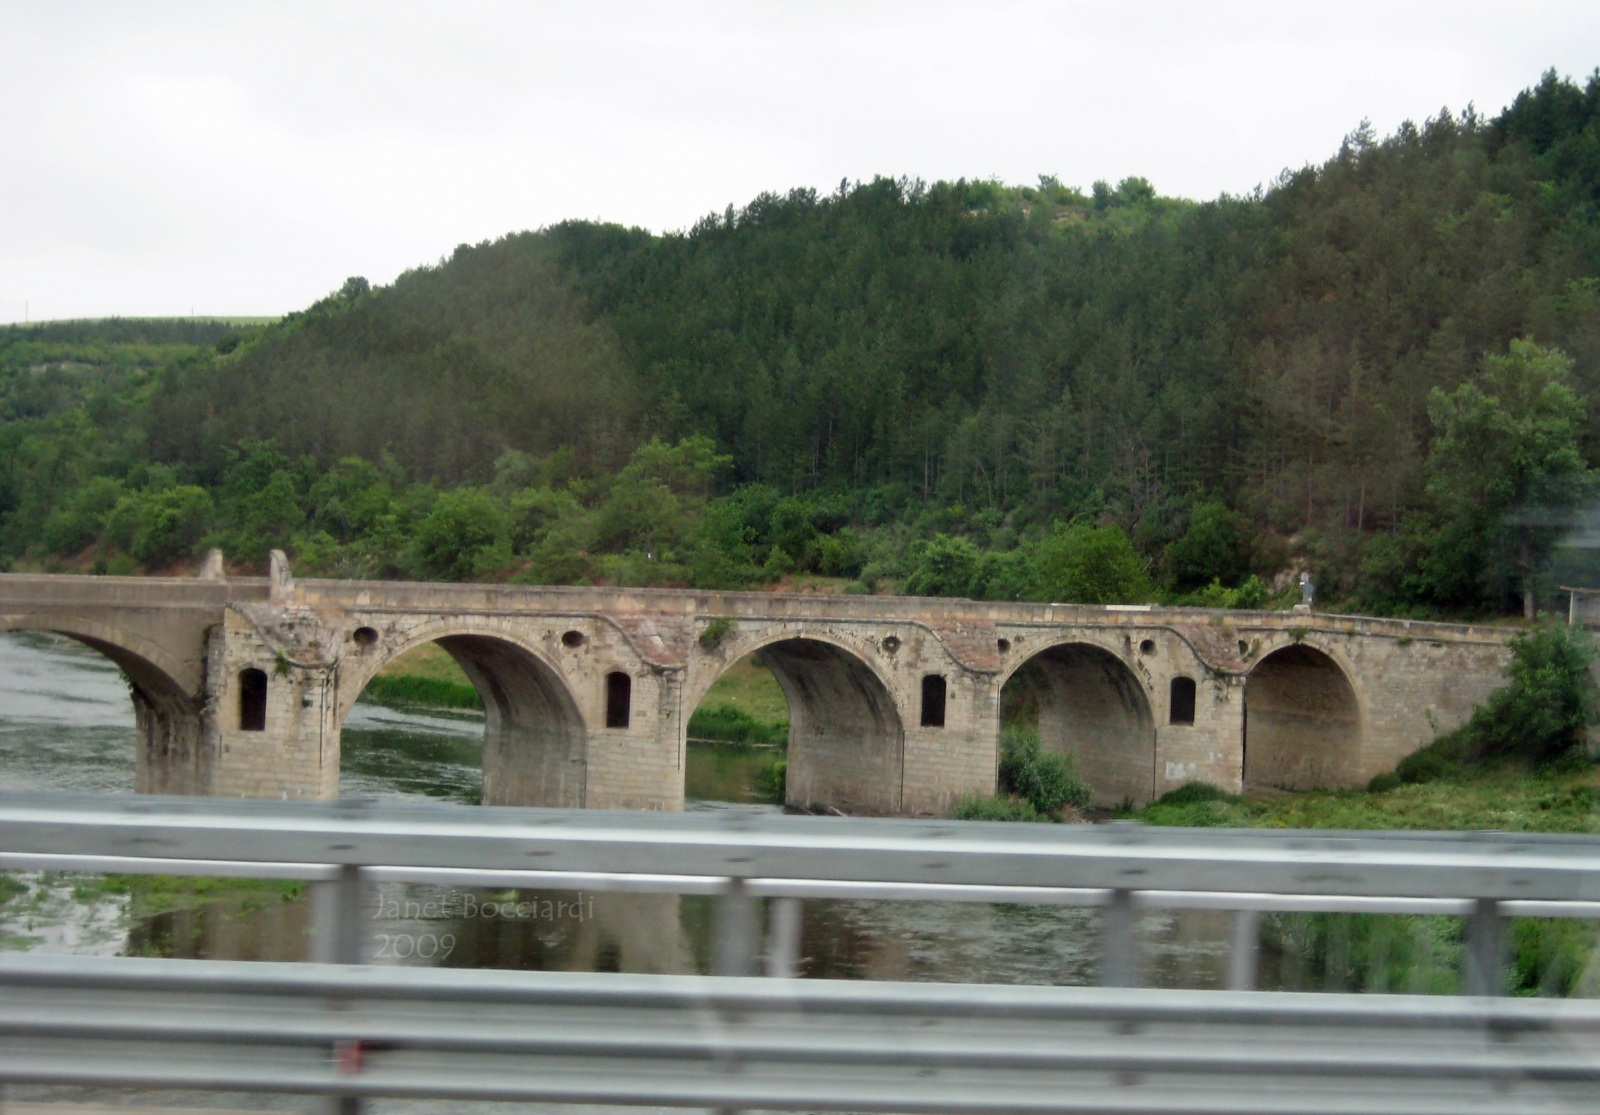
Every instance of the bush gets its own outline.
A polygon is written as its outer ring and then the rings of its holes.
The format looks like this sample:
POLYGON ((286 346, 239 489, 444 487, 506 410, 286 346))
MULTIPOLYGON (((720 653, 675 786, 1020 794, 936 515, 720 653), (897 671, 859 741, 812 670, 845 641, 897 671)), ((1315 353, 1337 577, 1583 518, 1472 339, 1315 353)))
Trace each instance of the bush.
POLYGON ((1403 783, 1414 784, 1443 779, 1461 773, 1473 764, 1474 756, 1469 746, 1465 729, 1459 729, 1402 759, 1394 773, 1403 783))
POLYGON ((732 706, 719 705, 697 708, 690 718, 688 729, 689 739, 736 743, 782 745, 787 742, 789 726, 785 721, 762 721, 741 709, 732 706))
POLYGON ((1057 814, 1066 804, 1083 809, 1092 803, 1093 789, 1077 777, 1075 755, 1042 754, 1037 730, 1006 729, 1002 734, 999 779, 1002 790, 1025 800, 1040 814, 1057 814))
POLYGON ((1038 544, 1033 556, 1033 574, 1030 595, 1040 601, 1098 604, 1139 602, 1151 598, 1153 592, 1144 563, 1123 531, 1118 526, 1094 527, 1079 522, 1069 527, 1060 527, 1038 544))
POLYGON ((1404 781, 1397 772, 1382 772, 1372 777, 1367 786, 1368 793, 1384 793, 1392 791, 1404 784, 1404 781))
POLYGON ((754 790, 760 799, 772 804, 784 804, 786 800, 786 775, 787 763, 785 758, 778 758, 772 764, 758 772, 754 781, 754 790))
POLYGON ((1188 529, 1184 535, 1166 548, 1163 561, 1179 586, 1198 586, 1234 582, 1245 569, 1245 546, 1243 518, 1219 502, 1196 505, 1190 512, 1188 529))
POLYGON ((1037 822, 1048 822, 1051 818, 1041 813, 1027 800, 1007 797, 969 797, 959 802, 954 811, 955 819, 977 821, 1037 822))
POLYGON ((476 489, 462 489, 443 494, 418 527, 416 535, 417 556, 422 569, 429 574, 452 580, 467 580, 505 566, 511 559, 508 515, 488 492, 476 489))
POLYGON ((377 703, 398 704, 416 704, 447 708, 482 709, 482 700, 477 690, 471 685, 443 679, 406 675, 376 676, 368 684, 362 694, 363 698, 377 703))
POLYGON ((122 496, 107 518, 106 531, 109 540, 145 565, 160 566, 192 553, 203 537, 214 515, 214 507, 210 494, 197 486, 179 486, 153 493, 139 493, 122 496))
POLYGON ((1223 801, 1236 800, 1236 796, 1229 794, 1213 784, 1201 781, 1191 781, 1162 795, 1155 804, 1166 805, 1187 805, 1213 801, 1223 801))
POLYGON ((1515 760, 1535 765, 1559 760, 1584 744, 1587 730, 1597 714, 1594 684, 1588 670, 1595 653, 1592 638, 1582 629, 1548 624, 1511 639, 1512 660, 1506 671, 1509 681, 1475 709, 1468 723, 1401 760, 1394 772, 1402 782, 1417 783, 1451 777, 1490 760, 1515 760))
POLYGON ((723 616, 712 620, 701 632, 698 639, 701 646, 708 651, 714 650, 725 638, 736 630, 736 622, 730 617, 723 616))

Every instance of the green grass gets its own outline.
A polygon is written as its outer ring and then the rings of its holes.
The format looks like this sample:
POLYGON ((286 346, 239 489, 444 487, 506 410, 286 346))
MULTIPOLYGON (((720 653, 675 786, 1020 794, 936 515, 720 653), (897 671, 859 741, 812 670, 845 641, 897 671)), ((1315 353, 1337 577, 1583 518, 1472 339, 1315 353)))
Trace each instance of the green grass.
MULTIPOLYGON (((1143 809, 1123 814, 1152 825, 1401 830, 1485 830, 1557 833, 1600 833, 1600 798, 1594 765, 1569 763, 1537 769, 1510 763, 1434 781, 1366 790, 1296 792, 1265 800, 1249 800, 1197 782, 1178 788, 1143 809)), ((1298 986, 1323 986, 1330 989, 1448 994, 1459 993, 1465 919, 1441 917, 1274 913, 1262 918, 1263 987, 1279 980, 1298 986)), ((1600 926, 1583 919, 1511 919, 1505 991, 1515 995, 1600 997, 1600 966, 1595 965, 1600 926)))
POLYGON ((371 680, 363 693, 362 698, 380 704, 423 705, 443 708, 482 709, 482 702, 476 689, 470 684, 461 684, 440 679, 406 675, 380 676, 371 680))
POLYGON ((1574 772, 1536 771, 1509 765, 1451 779, 1407 785, 1376 792, 1361 790, 1297 792, 1266 800, 1250 800, 1217 791, 1202 795, 1183 787, 1141 810, 1123 814, 1152 825, 1354 829, 1483 830, 1567 833, 1600 833, 1600 799, 1593 767, 1574 772))
POLYGON ((789 726, 787 720, 777 721, 758 720, 740 708, 724 705, 709 705, 704 703, 692 714, 688 727, 689 739, 697 740, 782 746, 787 742, 789 726))
POLYGON ((781 722, 787 725, 789 714, 787 700, 773 675, 759 660, 759 655, 749 655, 732 665, 717 679, 701 702, 701 708, 729 707, 739 710, 756 720, 772 723, 781 722))

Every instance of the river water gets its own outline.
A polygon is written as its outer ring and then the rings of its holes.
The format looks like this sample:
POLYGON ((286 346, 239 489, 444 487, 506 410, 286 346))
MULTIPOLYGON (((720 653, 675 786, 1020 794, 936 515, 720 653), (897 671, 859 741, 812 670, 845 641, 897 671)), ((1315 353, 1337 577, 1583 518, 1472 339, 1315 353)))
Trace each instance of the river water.
MULTIPOLYGON (((708 971, 711 900, 692 897, 486 891, 394 885, 375 889, 367 906, 373 963, 499 968, 653 972, 708 971)), ((294 883, 18 874, 0 875, 0 947, 33 951, 237 959, 303 959, 309 895, 294 883)), ((1097 910, 977 904, 807 901, 803 912, 802 973, 814 977, 1072 985, 1094 982, 1099 954, 1097 910)), ((136 731, 126 684, 114 664, 67 638, 37 633, 0 633, 0 788, 131 793, 136 731)), ((477 803, 481 785, 481 716, 359 704, 344 727, 343 792, 379 799, 477 803)), ((1138 925, 1145 982, 1151 986, 1216 988, 1225 973, 1229 920, 1223 912, 1151 912, 1138 925)), ((751 780, 773 753, 730 745, 693 745, 689 753, 688 792, 690 809, 773 809, 756 803, 751 780)), ((1288 947, 1264 952, 1262 986, 1344 989, 1307 950, 1288 947)), ((1414 953, 1409 988, 1426 991, 1446 975, 1438 962, 1414 953)))

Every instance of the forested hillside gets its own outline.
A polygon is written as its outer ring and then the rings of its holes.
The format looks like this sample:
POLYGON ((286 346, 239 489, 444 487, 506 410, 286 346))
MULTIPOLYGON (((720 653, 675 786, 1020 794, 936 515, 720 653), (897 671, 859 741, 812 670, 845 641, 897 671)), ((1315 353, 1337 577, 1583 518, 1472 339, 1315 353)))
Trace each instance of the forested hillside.
POLYGON ((237 568, 260 567, 270 546, 289 549, 299 570, 332 574, 759 587, 799 573, 833 577, 853 590, 1089 601, 1161 598, 1225 606, 1288 600, 1288 574, 1306 567, 1343 607, 1404 614, 1493 615, 1588 571, 1583 550, 1556 545, 1587 521, 1600 436, 1600 72, 1581 86, 1549 74, 1495 119, 1449 112, 1381 139, 1361 128, 1326 163, 1289 174, 1256 195, 1199 203, 1162 197, 1141 178, 1079 192, 1046 176, 1035 186, 886 180, 762 197, 670 236, 581 221, 468 247, 379 289, 359 280, 281 323, 254 329, 133 321, 0 329, 0 556, 17 567, 151 572, 184 564, 215 543, 237 568))

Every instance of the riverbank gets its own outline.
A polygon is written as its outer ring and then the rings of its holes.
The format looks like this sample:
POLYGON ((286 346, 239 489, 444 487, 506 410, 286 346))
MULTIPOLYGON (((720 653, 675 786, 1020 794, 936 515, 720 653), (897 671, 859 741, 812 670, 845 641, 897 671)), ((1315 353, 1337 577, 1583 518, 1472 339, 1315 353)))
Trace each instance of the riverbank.
MULTIPOLYGON (((1258 827, 1308 829, 1600 833, 1600 779, 1592 763, 1577 769, 1530 769, 1509 764, 1451 778, 1383 790, 1305 791, 1258 798, 1235 797, 1196 783, 1172 792, 1141 810, 1123 812, 1122 817, 1153 825, 1191 827, 1258 827)), ((1261 926, 1263 956, 1296 969, 1264 974, 1281 984, 1385 992, 1458 993, 1465 942, 1465 919, 1439 916, 1275 913, 1263 915, 1261 926)), ((1507 921, 1507 991, 1508 995, 1600 998, 1600 925, 1583 918, 1518 918, 1507 921)))

